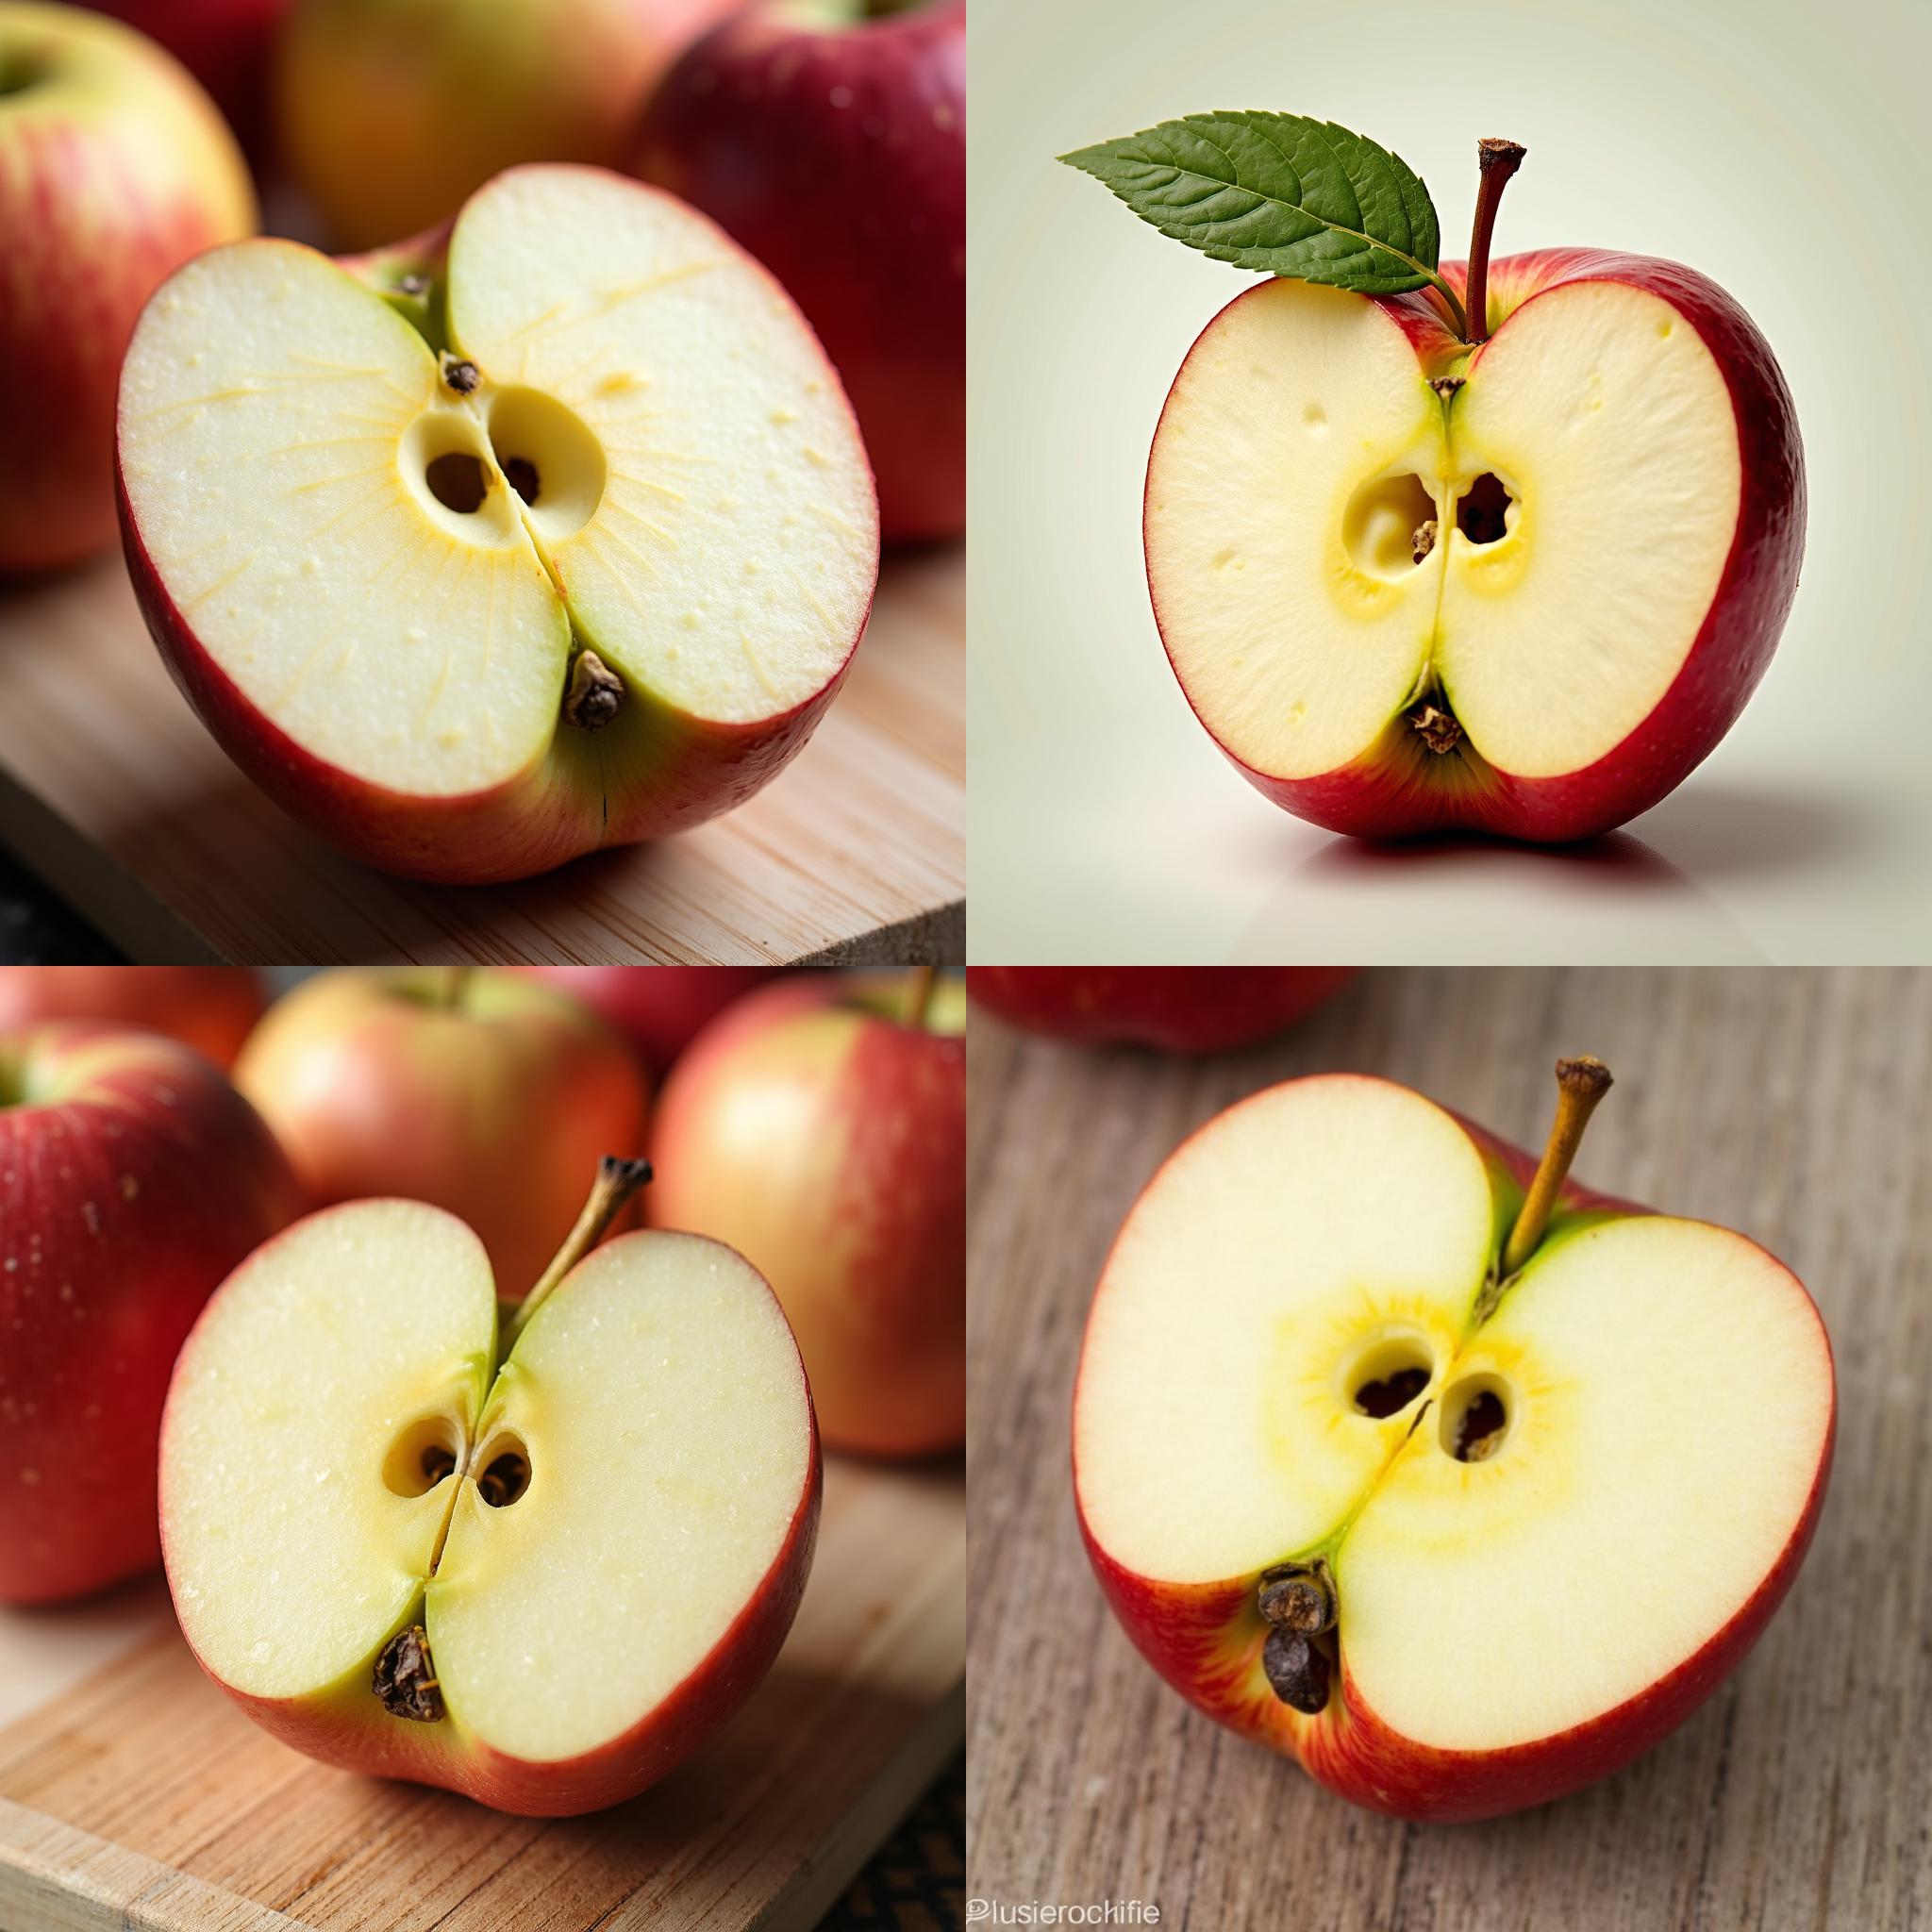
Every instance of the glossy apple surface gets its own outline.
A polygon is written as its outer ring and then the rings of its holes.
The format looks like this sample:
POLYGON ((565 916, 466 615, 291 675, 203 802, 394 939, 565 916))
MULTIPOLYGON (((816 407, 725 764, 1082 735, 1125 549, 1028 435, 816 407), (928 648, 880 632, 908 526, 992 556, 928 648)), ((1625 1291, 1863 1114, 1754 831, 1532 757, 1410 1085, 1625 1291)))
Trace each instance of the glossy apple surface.
POLYGON ((143 615, 174 679, 234 762, 290 813, 366 864, 441 883, 525 878, 602 847, 660 838, 736 807, 774 777, 803 747, 841 687, 869 614, 879 561, 875 500, 864 452, 837 376, 784 291, 714 225, 657 190, 598 168, 538 165, 506 171, 470 198, 448 232, 345 264, 276 238, 208 252, 172 277, 144 310, 124 367, 117 430, 125 549, 143 615))
POLYGON ((443 222, 486 180, 516 163, 556 160, 616 166, 643 100, 668 62, 698 33, 724 15, 735 0, 296 0, 279 42, 275 75, 278 119, 286 163, 317 205, 338 246, 364 249, 443 222))
POLYGON ((587 1003, 627 1038, 650 1072, 660 1078, 692 1038, 740 996, 773 977, 774 969, 749 967, 542 967, 520 968, 587 1003))
POLYGON ((40 1603, 89 1592, 153 1567, 160 1556, 155 1507, 157 1448, 163 1399, 177 1351, 204 1304, 231 1269, 300 1210, 293 1176, 265 1125, 210 1065, 176 1041, 92 1023, 67 1022, 0 1033, 0 1601, 40 1603))
POLYGON ((757 0, 706 35, 674 66, 651 102, 636 149, 637 171, 703 208, 771 269, 799 303, 839 370, 854 403, 877 478, 883 532, 890 541, 957 536, 965 525, 965 232, 966 9, 962 0, 866 6, 861 0, 757 0))
POLYGON ((233 1274, 194 1328, 167 1397, 159 1498, 168 1574, 181 1627, 204 1670, 257 1722, 291 1747, 349 1770, 443 1786, 508 1812, 558 1817, 620 1803, 659 1778, 728 1718, 763 1679, 793 1618, 808 1572, 820 1500, 820 1458, 799 1353, 770 1291, 741 1257, 689 1235, 622 1235, 571 1266, 519 1335, 503 1326, 484 1245, 454 1217, 419 1203, 381 1199, 342 1205, 304 1219, 233 1274))
POLYGON ((257 1028, 235 1069, 236 1083, 273 1126, 314 1207, 372 1195, 400 1195, 431 1203, 459 1216, 482 1238, 504 1295, 519 1298, 534 1282, 576 1219, 587 1176, 602 1154, 635 1155, 644 1143, 645 1079, 621 1039, 581 1004, 518 974, 432 969, 346 970, 316 974, 282 997, 257 1028))
MULTIPOLYGON (((1621 824, 1662 800, 1718 744, 1768 667, 1796 589, 1807 515, 1795 408, 1767 341, 1734 300, 1701 274, 1667 261, 1594 250, 1545 250, 1491 265, 1491 338, 1472 352, 1419 294, 1374 298, 1280 278, 1261 282, 1221 311, 1191 350, 1172 389, 1150 455, 1143 519, 1150 592, 1173 669, 1197 715, 1239 771, 1287 810, 1331 830, 1377 839, 1467 828, 1542 841, 1577 841, 1621 824)), ((1441 271, 1460 292, 1462 264, 1441 271)))
POLYGON ((248 969, 177 967, 0 967, 0 1032, 16 1031, 35 1023, 57 1019, 97 1019, 162 1033, 191 1045, 223 1069, 230 1067, 267 1003, 260 980, 248 969))
POLYGON ((101 8, 154 40, 178 59, 209 93, 252 158, 263 158, 270 144, 267 94, 271 54, 275 33, 290 0, 102 0, 101 8))
POLYGON ((1012 1025, 1087 1044, 1127 1043, 1175 1053, 1213 1053, 1261 1041, 1290 1026, 1332 995, 1357 970, 1343 967, 1272 968, 1251 967, 973 967, 967 976, 974 1000, 1012 1025))
POLYGON ((911 1456, 955 1447, 964 1437, 964 997, 957 980, 937 984, 923 1021, 907 1024, 908 976, 792 976, 743 997, 691 1044, 671 1074, 654 1115, 650 1151, 657 1176, 644 1202, 652 1224, 707 1234, 738 1249, 770 1280, 798 1337, 826 1443, 880 1456, 911 1456))
POLYGON ((180 67, 151 42, 116 23, 75 8, 0 3, 0 235, 6 236, 7 272, 0 283, 0 367, 6 370, 6 408, 0 410, 0 573, 36 571, 72 564, 111 544, 114 531, 112 441, 116 382, 124 352, 142 303, 172 270, 206 247, 252 233, 257 210, 247 170, 232 136, 208 99, 180 67))
POLYGON ((1493 1274, 1534 1162, 1407 1089, 1354 1075, 1324 1075, 1268 1088, 1208 1122, 1158 1172, 1123 1224, 1090 1312, 1074 1404, 1074 1486, 1082 1530, 1101 1586, 1128 1635, 1168 1681, 1218 1722, 1289 1755, 1353 1802, 1411 1819, 1486 1817, 1553 1799, 1617 1768, 1679 1724, 1744 1657, 1796 1575, 1824 1498, 1836 1424, 1831 1350, 1817 1311, 1796 1277, 1741 1234, 1640 1209, 1567 1183, 1541 1239, 1495 1296, 1493 1274), (1282 1683, 1261 1586, 1317 1560, 1328 1568, 1333 1623, 1317 1674, 1282 1683))

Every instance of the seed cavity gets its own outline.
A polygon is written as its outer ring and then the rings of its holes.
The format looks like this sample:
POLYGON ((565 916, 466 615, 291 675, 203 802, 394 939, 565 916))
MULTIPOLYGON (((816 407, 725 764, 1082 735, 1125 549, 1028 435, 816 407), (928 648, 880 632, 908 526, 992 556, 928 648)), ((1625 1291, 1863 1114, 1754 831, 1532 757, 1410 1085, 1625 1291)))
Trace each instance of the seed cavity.
POLYGON ((379 1654, 373 1670, 372 1690, 385 1709, 393 1715, 416 1723, 439 1723, 445 1717, 445 1709, 424 1626, 415 1624, 397 1633, 379 1654))

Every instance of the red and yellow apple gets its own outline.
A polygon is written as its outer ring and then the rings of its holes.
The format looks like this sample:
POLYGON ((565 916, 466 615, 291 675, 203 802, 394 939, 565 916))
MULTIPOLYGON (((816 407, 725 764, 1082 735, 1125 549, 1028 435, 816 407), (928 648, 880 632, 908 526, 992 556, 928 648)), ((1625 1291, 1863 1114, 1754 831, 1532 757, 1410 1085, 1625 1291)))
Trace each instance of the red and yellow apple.
POLYGON ((202 249, 252 233, 257 212, 248 173, 233 138, 208 98, 181 68, 151 42, 116 23, 75 8, 0 1, 0 225, 8 261, 0 288, 0 367, 6 371, 6 408, 0 410, 0 574, 71 565, 111 543, 114 532, 113 420, 116 381, 130 332, 146 298, 174 269, 202 249))
POLYGON ((1294 1024, 1332 995, 1357 970, 1345 967, 970 967, 968 978, 973 1000, 1012 1025, 1081 1043, 1126 1043, 1183 1054, 1215 1053, 1267 1039, 1294 1024))
POLYGON ((853 401, 877 479, 883 534, 890 540, 932 540, 958 535, 965 524, 966 8, 963 0, 755 0, 712 29, 675 64, 653 98, 634 150, 637 172, 700 207, 771 269, 801 306, 837 367, 853 401))
POLYGON ((1288 1755, 1345 1798, 1407 1819, 1479 1819, 1558 1797, 1617 1768, 1679 1724, 1743 1658, 1797 1574, 1825 1491, 1837 1412, 1830 1346, 1817 1310, 1795 1276, 1745 1236, 1592 1194, 1564 1176, 1603 1069, 1582 1060, 1558 1067, 1566 1099, 1541 1164, 1401 1086, 1351 1074, 1306 1078, 1267 1089, 1210 1120, 1169 1158, 1134 1205, 1108 1257, 1089 1316, 1074 1406, 1074 1486, 1083 1537, 1107 1598, 1128 1635, 1165 1678, 1208 1716, 1288 1755))
POLYGON ((964 995, 957 978, 812 975, 788 979, 749 993, 698 1037, 672 1071, 654 1117, 650 1150, 658 1177, 645 1205, 651 1224, 706 1234, 738 1248, 771 1282, 799 1339, 825 1441, 833 1447, 884 1456, 911 1456, 956 1447, 964 1435, 964 995))
POLYGON ((258 975, 244 968, 70 966, 66 967, 0 966, 0 1032, 17 1031, 32 1024, 57 1019, 96 1019, 159 1032, 193 1047, 224 1070, 231 1066, 268 1002, 258 975))
POLYGON ((539 1284, 492 1275, 483 1242, 447 1212, 413 1201, 358 1201, 315 1213, 260 1250, 227 1280, 193 1329, 168 1392, 158 1491, 167 1571, 181 1628, 203 1669, 253 1719, 292 1748, 353 1771, 443 1786, 508 1812, 566 1816, 623 1801, 659 1778, 735 1712, 766 1674, 793 1618, 810 1565, 822 1479, 809 1395, 791 1335, 765 1282, 728 1248, 687 1235, 632 1232, 588 1251, 643 1163, 610 1162, 583 1221, 539 1284), (528 1290, 521 1312, 499 1320, 498 1296, 528 1290))
POLYGON ((691 1039, 738 997, 772 977, 776 969, 751 967, 586 967, 544 966, 516 969, 544 979, 591 1007, 629 1040, 649 1072, 660 1079, 691 1039))
POLYGON ((83 1594, 151 1568, 160 1557, 154 1494, 162 1402, 177 1352, 201 1308, 227 1273, 301 1208, 294 1179, 267 1128, 217 1071, 176 1041, 90 1022, 61 1022, 16 1031, 0 1025, 0 1600, 33 1604, 83 1594))
POLYGON ((364 249, 444 221, 486 180, 518 162, 569 161, 615 166, 651 86, 691 38, 724 15, 737 0, 295 0, 279 42, 275 75, 278 126, 286 164, 317 206, 338 245, 364 249))
MULTIPOLYGON (((1471 348, 1424 293, 1375 297, 1275 277, 1229 303, 1196 341, 1174 381, 1152 445, 1143 508, 1147 575, 1158 624, 1176 677, 1200 720, 1244 777, 1291 812, 1334 831, 1384 838, 1471 827, 1542 841, 1579 840, 1620 824, 1659 802, 1718 744, 1766 670, 1795 591, 1805 529, 1804 466, 1793 403, 1767 342, 1737 303, 1707 277, 1672 262, 1596 250, 1548 249, 1489 265, 1489 339, 1471 348)), ((1459 299, 1466 293, 1463 263, 1441 271, 1459 299)))
POLYGON ((875 501, 864 451, 836 375, 783 290, 713 225, 657 190, 596 168, 531 165, 508 171, 471 197, 448 231, 345 264, 271 238, 209 252, 171 277, 142 315, 124 370, 117 434, 125 543, 138 600, 172 675, 232 759, 287 810, 362 861, 410 876, 460 884, 519 879, 602 847, 659 838, 741 804, 800 752, 841 686, 869 614, 879 558, 875 501))
POLYGON ((647 1089, 626 1044, 590 1009, 545 986, 506 972, 431 969, 345 970, 316 974, 282 996, 257 1028, 235 1069, 235 1079, 280 1139, 313 1207, 370 1196, 404 1196, 442 1207, 475 1230, 507 1293, 519 1293, 563 1241, 581 1204, 585 1178, 603 1153, 636 1154, 644 1143, 647 1089))

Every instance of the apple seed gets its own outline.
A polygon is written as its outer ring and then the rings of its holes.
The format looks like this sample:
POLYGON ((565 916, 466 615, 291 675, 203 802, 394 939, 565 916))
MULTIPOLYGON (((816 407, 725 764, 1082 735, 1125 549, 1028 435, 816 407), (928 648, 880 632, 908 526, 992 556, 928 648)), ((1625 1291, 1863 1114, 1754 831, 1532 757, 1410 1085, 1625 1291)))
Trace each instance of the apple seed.
POLYGON ((441 362, 441 378, 447 386, 459 394, 468 394, 475 391, 481 381, 481 373, 474 361, 444 353, 441 362))
POLYGON ((1263 1574, 1257 1595, 1257 1607, 1262 1618, 1274 1626, 1309 1636, 1322 1634, 1334 1626, 1337 1613, 1332 1581, 1324 1562, 1319 1560, 1313 1566, 1285 1565, 1263 1574))
POLYGON ((623 682, 591 649, 581 650, 574 665, 563 706, 565 721, 588 731, 599 730, 613 721, 622 708, 626 691, 623 682))
POLYGON ((392 1714, 414 1722, 432 1723, 442 1721, 446 1711, 433 1666, 425 1627, 417 1624, 401 1630, 380 1652, 373 1671, 372 1689, 383 1707, 392 1714))
POLYGON ((1460 724, 1450 712, 1431 702, 1425 701, 1407 713, 1408 721, 1427 749, 1433 754, 1441 755, 1454 750, 1461 741, 1463 734, 1460 724))
POLYGON ((1327 1656, 1302 1633, 1276 1627, 1271 1631, 1263 1649, 1263 1670, 1277 1697, 1304 1715, 1317 1715, 1324 1709, 1328 1701, 1331 1667, 1327 1656))

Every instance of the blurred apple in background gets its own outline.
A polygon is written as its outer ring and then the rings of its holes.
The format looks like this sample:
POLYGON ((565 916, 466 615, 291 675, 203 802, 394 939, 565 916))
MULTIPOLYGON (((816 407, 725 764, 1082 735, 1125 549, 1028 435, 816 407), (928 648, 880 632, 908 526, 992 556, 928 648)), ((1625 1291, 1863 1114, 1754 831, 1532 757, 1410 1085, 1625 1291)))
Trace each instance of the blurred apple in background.
POLYGON ((472 192, 507 167, 525 160, 556 160, 617 165, 644 98, 669 63, 695 35, 727 12, 734 0, 295 0, 277 48, 275 93, 280 154, 291 173, 313 200, 337 246, 360 249, 402 238, 450 217, 472 192))
POLYGON ((883 535, 890 541, 949 538, 964 528, 965 21, 963 0, 758 0, 695 43, 673 68, 646 111, 634 156, 637 172, 707 211, 779 277, 817 331, 851 395, 877 477, 883 535))
POLYGON ((251 1038, 236 1069, 236 1082, 275 1131, 314 1207, 373 1195, 429 1201, 466 1221, 483 1240, 503 1294, 521 1295, 565 1240, 582 1203, 585 1177, 605 1155, 633 1156, 643 1144, 647 1086, 630 1050, 600 1018, 572 998, 515 974, 458 968, 330 971, 304 981, 275 1004, 251 1038))
POLYGON ((798 1338, 824 1440, 832 1447, 882 1455, 915 1455, 955 1447, 964 1437, 965 998, 958 980, 911 975, 792 975, 744 996, 691 1044, 665 1085, 654 1120, 645 1216, 654 1225, 707 1234, 737 1249, 771 1282, 798 1338))
POLYGON ((968 972, 973 999, 1009 1024, 1085 1044, 1132 1043, 1175 1053, 1213 1053, 1258 1041, 1285 1029, 1324 1001, 1357 970, 1351 967, 974 967, 968 972))
POLYGON ((92 0, 94 7, 149 36, 178 59, 210 94, 237 134, 245 152, 259 164, 270 148, 267 90, 275 31, 291 0, 92 0))
POLYGON ((208 1062, 177 1042, 85 1021, 0 1032, 0 1601, 41 1602, 90 1591, 151 1567, 160 1558, 155 1490, 160 1415, 175 1357, 204 1303, 235 1265, 300 1211, 295 1181, 266 1126, 208 1062))
POLYGON ((514 969, 541 978, 590 1005, 629 1040, 651 1074, 661 1077, 691 1039, 735 999, 773 976, 778 969, 749 967, 576 967, 546 966, 514 969))
POLYGON ((0 230, 7 258, 0 278, 0 358, 7 407, 0 410, 0 572, 41 570, 74 563, 107 546, 114 538, 113 422, 120 361, 142 303, 166 275, 206 247, 252 233, 258 214, 248 172, 231 133, 202 89, 153 42, 108 19, 63 6, 0 4, 0 230))
POLYGON ((260 980, 248 969, 217 967, 0 966, 0 1032, 19 1030, 30 1024, 57 1019, 98 1019, 158 1032, 189 1044, 223 1069, 229 1068, 268 1003, 260 980))

